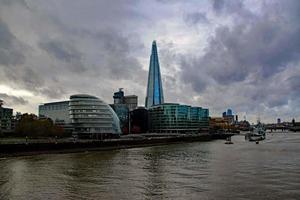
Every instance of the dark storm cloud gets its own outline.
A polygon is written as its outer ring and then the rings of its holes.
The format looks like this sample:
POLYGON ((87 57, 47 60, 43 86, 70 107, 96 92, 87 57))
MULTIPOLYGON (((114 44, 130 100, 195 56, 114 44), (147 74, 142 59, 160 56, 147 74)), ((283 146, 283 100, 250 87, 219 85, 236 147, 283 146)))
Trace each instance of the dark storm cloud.
POLYGON ((71 64, 71 70, 73 70, 76 72, 80 72, 85 70, 83 63, 81 62, 82 56, 82 54, 73 46, 64 41, 52 40, 46 42, 44 41, 40 42, 40 47, 46 51, 51 55, 60 60, 64 62, 67 62, 71 64))
POLYGON ((8 27, 6 23, 3 22, 0 17, 0 65, 15 65, 23 63, 25 58, 21 51, 21 44, 11 32, 8 27))
POLYGON ((206 48, 204 56, 195 59, 191 59, 192 64, 182 65, 184 79, 190 76, 189 80, 196 89, 203 83, 199 83, 201 73, 205 73, 211 77, 217 82, 221 84, 228 84, 245 80, 251 72, 261 74, 261 78, 266 78, 285 69, 288 63, 296 62, 299 60, 300 44, 300 28, 299 23, 289 23, 286 20, 290 12, 286 11, 284 16, 279 15, 275 17, 272 15, 266 14, 258 18, 250 24, 244 23, 233 24, 233 27, 222 26, 216 29, 215 34, 210 40, 208 47, 206 48))
POLYGON ((9 106, 20 105, 24 105, 28 104, 28 101, 21 97, 18 97, 6 94, 7 93, 0 93, 0 99, 4 101, 4 104, 9 106))
POLYGON ((0 83, 15 88, 27 90, 40 97, 51 99, 59 99, 77 92, 91 93, 100 97, 111 97, 112 88, 125 87, 131 81, 135 82, 129 86, 132 91, 144 84, 147 75, 138 59, 131 52, 136 51, 141 51, 144 47, 140 41, 137 33, 128 34, 126 25, 130 22, 135 20, 134 17, 142 17, 142 15, 134 11, 132 6, 126 1, 92 1, 85 3, 78 1, 72 1, 72 5, 66 7, 67 1, 54 3, 46 1, 42 2, 0 1, 1 5, 0 10, 0 61, 0 83), (17 31, 28 32, 28 34, 18 34, 14 35, 10 29, 17 31))
POLYGON ((111 78, 118 79, 133 79, 137 75, 139 76, 146 73, 142 68, 141 64, 137 60, 136 58, 129 55, 132 47, 129 41, 129 39, 120 35, 114 31, 102 31, 94 34, 95 39, 100 41, 101 52, 99 52, 103 55, 104 61, 104 67, 108 69, 110 74, 111 78))

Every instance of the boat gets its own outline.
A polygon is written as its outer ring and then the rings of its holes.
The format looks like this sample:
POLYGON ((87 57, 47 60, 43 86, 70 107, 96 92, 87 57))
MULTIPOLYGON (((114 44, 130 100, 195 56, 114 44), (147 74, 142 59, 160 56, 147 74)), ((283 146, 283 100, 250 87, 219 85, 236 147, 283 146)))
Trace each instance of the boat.
POLYGON ((263 140, 267 139, 266 138, 266 132, 264 127, 259 121, 258 123, 254 128, 253 126, 253 130, 245 136, 245 139, 251 141, 251 142, 255 142, 263 140))
POLYGON ((232 140, 231 142, 231 137, 227 137, 226 140, 225 144, 233 144, 232 140))

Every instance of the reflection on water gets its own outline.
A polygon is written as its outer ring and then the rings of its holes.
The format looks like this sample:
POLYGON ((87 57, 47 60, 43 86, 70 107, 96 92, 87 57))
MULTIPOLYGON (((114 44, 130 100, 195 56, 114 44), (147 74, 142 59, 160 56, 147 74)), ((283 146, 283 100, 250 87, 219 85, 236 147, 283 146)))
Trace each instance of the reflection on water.
POLYGON ((263 141, 259 145, 245 141, 243 136, 233 136, 234 145, 225 145, 223 140, 216 141, 188 143, 100 152, 91 152, 71 154, 45 155, 0 159, 0 199, 263 199, 300 199, 300 133, 286 133, 268 134, 267 140, 263 141))

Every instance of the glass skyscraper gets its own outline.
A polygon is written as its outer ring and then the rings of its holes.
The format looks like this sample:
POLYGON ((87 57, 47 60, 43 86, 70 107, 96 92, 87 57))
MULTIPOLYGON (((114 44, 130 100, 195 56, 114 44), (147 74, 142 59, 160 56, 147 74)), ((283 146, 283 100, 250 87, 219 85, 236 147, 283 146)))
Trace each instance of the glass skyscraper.
POLYGON ((163 90, 162 85, 160 70, 160 67, 158 58, 158 54, 157 50, 156 41, 153 41, 152 46, 152 50, 150 58, 150 63, 149 68, 148 79, 147 92, 145 106, 146 108, 150 108, 151 106, 156 105, 163 104, 164 102, 163 90))

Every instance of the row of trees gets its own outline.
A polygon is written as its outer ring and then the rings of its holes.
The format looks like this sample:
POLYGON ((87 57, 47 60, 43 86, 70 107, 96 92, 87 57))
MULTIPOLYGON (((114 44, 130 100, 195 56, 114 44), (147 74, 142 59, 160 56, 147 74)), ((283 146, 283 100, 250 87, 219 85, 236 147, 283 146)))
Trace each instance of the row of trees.
POLYGON ((21 116, 17 123, 15 133, 16 136, 21 136, 26 137, 24 136, 33 137, 63 137, 70 136, 69 132, 65 132, 63 128, 59 126, 55 125, 51 119, 38 119, 37 115, 32 114, 28 114, 26 113, 21 116))

